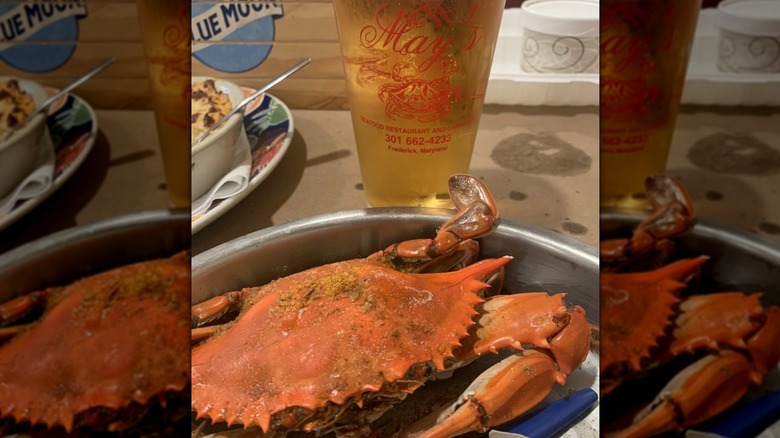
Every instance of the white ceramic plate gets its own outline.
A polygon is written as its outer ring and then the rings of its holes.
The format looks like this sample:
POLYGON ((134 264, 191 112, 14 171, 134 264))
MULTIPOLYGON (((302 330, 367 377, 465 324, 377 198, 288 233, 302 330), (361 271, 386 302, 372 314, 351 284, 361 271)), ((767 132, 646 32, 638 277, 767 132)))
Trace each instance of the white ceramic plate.
MULTIPOLYGON (((243 121, 251 149, 252 161, 248 186, 241 192, 229 198, 216 201, 204 212, 192 217, 192 234, 196 233, 220 217, 252 192, 274 169, 284 156, 291 142, 294 130, 293 119, 290 110, 282 101, 271 95, 266 93, 249 104, 246 109, 243 121)), ((248 88, 242 88, 247 96, 256 90, 248 88)))
MULTIPOLYGON (((97 119, 93 110, 86 102, 77 96, 68 93, 51 106, 47 120, 48 127, 55 150, 55 164, 53 181, 48 190, 33 198, 18 202, 16 206, 6 215, 0 215, 0 230, 4 229, 22 217, 41 203, 64 184, 80 166, 92 148, 98 131, 97 119)), ((53 89, 46 89, 50 96, 54 94, 59 90, 53 89)))

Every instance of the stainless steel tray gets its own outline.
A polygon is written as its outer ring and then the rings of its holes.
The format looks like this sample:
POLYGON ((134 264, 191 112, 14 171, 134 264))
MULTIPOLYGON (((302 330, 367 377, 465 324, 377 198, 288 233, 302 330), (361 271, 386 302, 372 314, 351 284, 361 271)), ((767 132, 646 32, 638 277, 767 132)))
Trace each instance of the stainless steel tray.
MULTIPOLYGON (((698 219, 692 230, 685 235, 674 239, 676 247, 675 259, 708 255, 711 259, 703 265, 696 289, 701 294, 732 291, 740 291, 748 293, 762 292, 763 302, 780 304, 780 243, 750 231, 706 220, 698 219)), ((607 424, 611 415, 622 415, 625 408, 638 402, 643 391, 650 390, 644 397, 650 397, 671 378, 676 369, 672 366, 669 370, 651 375, 649 381, 630 383, 624 393, 605 397, 602 406, 607 424)), ((640 216, 611 211, 601 214, 601 239, 631 236, 632 230, 643 220, 640 216)), ((765 377, 762 387, 749 392, 745 399, 755 398, 764 391, 780 389, 780 368, 776 368, 765 377)))
MULTIPOLYGON (((0 255, 0 302, 31 291, 68 284, 80 278, 126 264, 157 258, 168 257, 180 251, 190 249, 191 233, 190 215, 188 210, 158 210, 126 215, 75 227, 47 236, 0 255)), ((156 422, 164 415, 165 423, 144 424, 142 430, 150 436, 161 431, 167 434, 174 430, 178 431, 177 436, 185 434, 189 419, 181 416, 188 408, 189 400, 182 395, 172 397, 161 411, 154 408, 156 422), (168 424, 168 417, 175 423, 168 424)), ((21 437, 32 436, 41 438, 46 437, 63 436, 63 430, 59 428, 47 430, 24 423, 13 426, 8 419, 0 419, 0 435, 3 435, 4 427, 11 427, 11 431, 21 437)), ((188 338, 181 342, 189 342, 188 338)))
MULTIPOLYGON (((220 293, 264 284, 274 279, 329 262, 364 257, 393 243, 409 239, 434 237, 436 229, 448 219, 453 212, 446 210, 407 208, 377 208, 322 215, 260 230, 210 249, 192 259, 192 292, 193 304, 220 293)), ((592 324, 598 324, 598 257, 596 249, 552 231, 502 219, 495 233, 480 240, 482 257, 510 255, 515 259, 506 266, 505 290, 512 292, 536 291, 567 292, 567 301, 584 307, 592 324)), ((579 376, 569 379, 573 384, 598 388, 598 356, 595 350, 579 376)), ((569 431, 567 436, 598 437, 598 412, 595 408, 587 417, 569 431)), ((453 386, 461 384, 457 371, 451 379, 433 382, 453 386)), ((566 395, 567 388, 559 388, 561 392, 551 395, 551 400, 566 395)))
POLYGON ((39 239, 0 255, 0 302, 23 293, 47 287, 67 284, 79 278, 122 265, 152 258, 169 256, 178 251, 190 248, 190 216, 187 210, 158 210, 126 215, 70 228, 39 239))

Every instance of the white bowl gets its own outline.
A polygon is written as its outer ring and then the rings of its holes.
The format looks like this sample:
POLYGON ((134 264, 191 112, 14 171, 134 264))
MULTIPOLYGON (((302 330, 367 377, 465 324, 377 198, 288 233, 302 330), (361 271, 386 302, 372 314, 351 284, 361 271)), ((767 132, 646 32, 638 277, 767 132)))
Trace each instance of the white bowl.
MULTIPOLYGON (((33 171, 39 155, 39 146, 43 136, 46 132, 46 116, 45 112, 37 115, 23 127, 13 132, 7 140, 0 142, 0 199, 8 194, 28 175, 33 171)), ((33 81, 11 77, 0 77, 0 84, 13 80, 18 81, 20 89, 32 96, 37 109, 48 97, 46 90, 41 86, 33 81)))
POLYGON ((718 5, 718 15, 720 27, 719 40, 718 69, 723 72, 736 73, 754 73, 767 74, 780 73, 780 0, 725 0, 718 5))
MULTIPOLYGON (((229 172, 234 159, 235 152, 241 132, 244 128, 243 123, 243 113, 239 112, 232 116, 203 141, 192 146, 191 153, 191 199, 195 200, 206 193, 224 176, 229 172)), ((246 97, 241 88, 237 85, 226 80, 199 76, 194 76, 191 81, 192 84, 209 80, 213 80, 217 90, 229 96, 231 103, 231 108, 236 106, 246 97)))
POLYGON ((521 69, 528 73, 599 73, 599 0, 526 0, 521 7, 521 23, 523 28, 521 69))

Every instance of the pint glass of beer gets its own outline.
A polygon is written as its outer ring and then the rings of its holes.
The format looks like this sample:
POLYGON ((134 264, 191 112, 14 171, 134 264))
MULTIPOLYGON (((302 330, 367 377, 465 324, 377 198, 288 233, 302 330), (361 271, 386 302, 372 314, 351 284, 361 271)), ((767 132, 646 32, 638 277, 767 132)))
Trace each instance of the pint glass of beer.
POLYGON ((137 5, 142 31, 149 73, 151 95, 169 197, 172 205, 176 207, 190 207, 190 165, 191 161, 190 146, 190 85, 191 69, 190 0, 138 0, 137 5))
POLYGON ((468 172, 505 0, 334 0, 334 4, 347 83, 347 92, 356 140, 364 190, 369 204, 373 206, 414 206, 443 207, 451 205, 448 195, 447 182, 450 174, 468 172))
POLYGON ((600 108, 601 120, 600 137, 601 207, 643 208, 649 206, 643 198, 645 178, 649 175, 664 172, 674 129, 697 20, 702 0, 601 0, 600 35, 600 108))

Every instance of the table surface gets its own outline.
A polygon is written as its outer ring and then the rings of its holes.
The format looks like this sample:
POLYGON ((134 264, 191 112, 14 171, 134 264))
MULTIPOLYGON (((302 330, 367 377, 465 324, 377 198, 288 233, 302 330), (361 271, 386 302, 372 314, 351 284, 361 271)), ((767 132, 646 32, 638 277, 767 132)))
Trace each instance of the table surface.
MULTIPOLYGON (((482 116, 470 173, 483 179, 495 195, 502 218, 550 229, 595 247, 598 241, 598 110, 594 107, 546 107, 488 106, 482 116)), ((683 180, 697 208, 699 217, 755 231, 780 243, 780 108, 682 107, 668 165, 668 173, 683 180)), ((368 207, 360 188, 360 176, 349 113, 345 111, 319 110, 292 110, 295 133, 287 153, 269 177, 235 207, 193 236, 193 255, 259 229, 315 215, 368 207)), ((99 133, 92 151, 71 179, 39 206, 0 233, 0 253, 62 229, 132 212, 169 208, 152 112, 144 111, 97 110, 99 133)))

